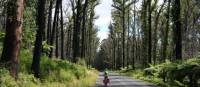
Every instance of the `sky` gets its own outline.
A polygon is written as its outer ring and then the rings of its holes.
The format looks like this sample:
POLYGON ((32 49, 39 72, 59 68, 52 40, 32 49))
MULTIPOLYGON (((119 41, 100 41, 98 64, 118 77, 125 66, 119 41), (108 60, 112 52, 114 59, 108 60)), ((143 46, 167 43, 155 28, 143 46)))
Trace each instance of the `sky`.
POLYGON ((100 5, 98 5, 95 9, 96 15, 100 17, 95 21, 95 25, 99 28, 98 36, 100 39, 101 42, 102 40, 107 38, 108 36, 108 31, 109 33, 108 27, 111 20, 111 12, 112 6, 111 8, 112 2, 112 0, 102 0, 100 1, 100 5))
MULTIPOLYGON (((99 18, 95 20, 95 24, 98 28, 99 29, 98 36, 100 39, 100 43, 104 38, 105 40, 108 36, 108 31, 109 33, 108 26, 111 20, 111 12, 112 6, 111 8, 112 2, 112 0, 100 0, 100 4, 95 7, 95 12, 96 16, 100 17, 99 18)), ((67 6, 69 5, 69 0, 64 0, 63 5, 66 10, 68 8, 69 11, 72 15, 71 11, 71 8, 67 6)))
MULTIPOLYGON (((102 0, 100 1, 100 5, 98 5, 95 9, 96 15, 100 17, 95 21, 95 25, 99 28, 98 36, 100 39, 100 43, 104 38, 105 40, 108 36, 108 34, 109 30, 108 27, 111 21, 111 12, 112 6, 111 8, 112 2, 112 0, 102 0)), ((135 5, 139 8, 140 8, 142 3, 142 0, 138 0, 140 1, 135 5)), ((160 6, 161 4, 163 1, 164 0, 159 0, 158 3, 160 6)))

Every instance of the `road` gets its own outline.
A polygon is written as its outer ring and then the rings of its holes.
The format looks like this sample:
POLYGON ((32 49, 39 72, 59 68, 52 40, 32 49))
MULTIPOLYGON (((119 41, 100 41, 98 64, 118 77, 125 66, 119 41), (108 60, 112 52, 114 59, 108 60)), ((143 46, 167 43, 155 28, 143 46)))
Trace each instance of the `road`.
MULTIPOLYGON (((120 75, 121 74, 113 73, 109 73, 110 84, 106 87, 156 87, 146 82, 139 80, 133 79, 129 77, 120 75)), ((102 81, 103 81, 104 77, 102 72, 100 73, 99 74, 99 78, 97 82, 96 83, 96 87, 105 87, 102 81)))

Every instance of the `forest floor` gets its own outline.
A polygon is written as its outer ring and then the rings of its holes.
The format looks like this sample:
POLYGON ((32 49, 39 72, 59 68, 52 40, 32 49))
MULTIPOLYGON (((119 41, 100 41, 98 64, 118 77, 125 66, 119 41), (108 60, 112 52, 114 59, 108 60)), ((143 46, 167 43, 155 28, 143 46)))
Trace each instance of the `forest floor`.
MULTIPOLYGON (((117 73, 109 73, 109 76, 110 82, 108 86, 109 87, 156 87, 151 84, 140 80, 132 79, 131 77, 123 76, 117 73)), ((102 72, 99 73, 99 78, 96 83, 96 87, 105 87, 103 83, 104 76, 102 72)))

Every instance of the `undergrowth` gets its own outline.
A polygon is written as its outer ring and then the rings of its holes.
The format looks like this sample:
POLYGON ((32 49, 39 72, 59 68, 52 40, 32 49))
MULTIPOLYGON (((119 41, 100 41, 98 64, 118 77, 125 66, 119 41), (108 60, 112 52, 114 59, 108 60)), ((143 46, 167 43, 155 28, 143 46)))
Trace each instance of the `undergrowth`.
POLYGON ((31 52, 28 50, 22 50, 20 56, 20 66, 18 80, 16 81, 11 77, 9 72, 7 69, 3 68, 0 69, 0 87, 89 87, 95 85, 95 82, 98 76, 97 75, 95 70, 89 70, 85 67, 81 65, 71 63, 65 60, 55 59, 49 59, 48 57, 44 56, 41 58, 41 63, 40 67, 41 77, 40 79, 35 78, 31 73, 31 67, 32 59, 31 52))
POLYGON ((194 59, 190 59, 181 61, 173 62, 167 61, 164 63, 156 65, 151 65, 150 67, 143 70, 142 69, 136 70, 125 70, 119 71, 122 73, 126 75, 134 77, 134 78, 144 80, 153 83, 158 86, 165 87, 200 87, 200 59, 198 58, 192 58, 194 59))

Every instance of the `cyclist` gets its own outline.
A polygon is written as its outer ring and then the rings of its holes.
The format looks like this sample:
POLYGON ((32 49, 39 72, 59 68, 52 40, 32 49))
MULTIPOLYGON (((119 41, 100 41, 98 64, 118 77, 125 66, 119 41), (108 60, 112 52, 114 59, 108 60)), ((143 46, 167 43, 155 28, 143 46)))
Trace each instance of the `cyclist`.
POLYGON ((104 78, 103 82, 106 87, 109 82, 110 84, 110 81, 108 77, 108 71, 106 69, 104 72, 104 78))

